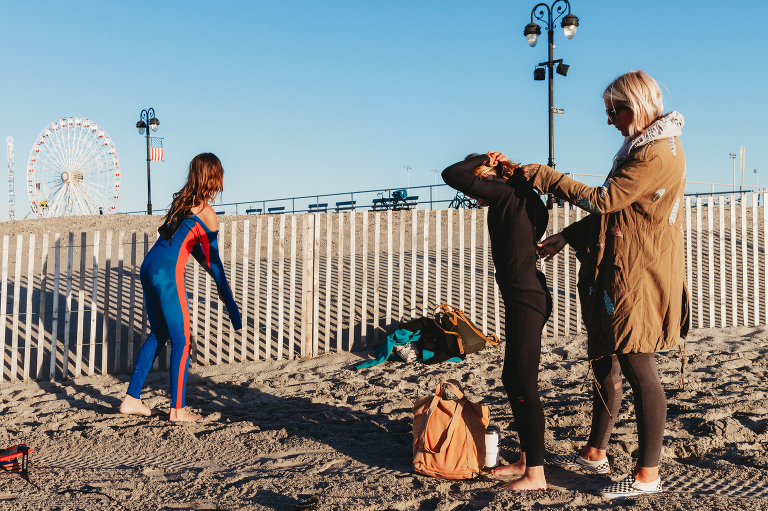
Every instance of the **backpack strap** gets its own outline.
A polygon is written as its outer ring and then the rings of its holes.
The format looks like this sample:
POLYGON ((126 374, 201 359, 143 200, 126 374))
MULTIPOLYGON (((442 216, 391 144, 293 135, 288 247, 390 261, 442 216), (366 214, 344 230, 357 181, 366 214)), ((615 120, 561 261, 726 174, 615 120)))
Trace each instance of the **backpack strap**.
POLYGON ((443 309, 444 314, 447 316, 449 321, 455 326, 458 321, 457 317, 459 316, 463 319, 465 323, 471 327, 473 331, 490 344, 495 347, 501 342, 496 334, 492 334, 488 336, 479 331, 465 316, 464 311, 446 303, 443 303, 435 308, 433 315, 433 321, 438 328, 445 333, 456 337, 458 342, 459 349, 461 354, 464 354, 463 342, 461 338, 457 333, 448 331, 442 328, 436 319, 436 314, 439 309, 443 309))
POLYGON ((423 431, 420 440, 420 444, 423 451, 433 454, 439 454, 441 451, 443 446, 449 445, 463 411, 464 403, 468 400, 465 398, 461 398, 458 402, 450 421, 445 440, 442 442, 437 450, 434 450, 427 445, 426 440, 426 436, 429 429, 429 421, 432 415, 431 410, 429 414, 423 431))
POLYGON ((455 326, 458 322, 457 317, 456 308, 446 303, 443 303, 435 308, 433 315, 433 321, 440 330, 447 335, 453 336, 456 339, 460 354, 465 355, 463 340, 458 333, 445 330, 436 320, 436 312, 440 309, 442 309, 449 322, 455 326))

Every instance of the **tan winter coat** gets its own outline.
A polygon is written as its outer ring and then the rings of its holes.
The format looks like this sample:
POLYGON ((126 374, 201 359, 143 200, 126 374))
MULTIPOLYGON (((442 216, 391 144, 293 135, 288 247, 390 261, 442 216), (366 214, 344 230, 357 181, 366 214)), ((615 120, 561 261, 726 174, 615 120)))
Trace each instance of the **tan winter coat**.
POLYGON ((562 234, 574 249, 582 265, 579 274, 578 289, 582 306, 583 320, 588 330, 588 358, 595 359, 614 354, 654 352, 672 347, 686 336, 690 325, 688 292, 685 284, 684 247, 681 210, 686 179, 685 157, 678 137, 655 140, 630 151, 602 187, 593 188, 577 182, 543 164, 533 178, 534 186, 593 213, 563 230, 562 234))

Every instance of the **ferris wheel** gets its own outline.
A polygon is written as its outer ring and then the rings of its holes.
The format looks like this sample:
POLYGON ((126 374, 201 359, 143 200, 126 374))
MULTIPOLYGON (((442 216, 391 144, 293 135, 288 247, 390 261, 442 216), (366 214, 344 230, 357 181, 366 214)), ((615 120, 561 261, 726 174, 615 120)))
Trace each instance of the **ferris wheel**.
POLYGON ((76 215, 93 215, 115 211, 120 187, 120 170, 119 159, 114 145, 104 129, 88 119, 77 117, 67 117, 53 122, 42 131, 32 148, 27 168, 27 178, 28 196, 33 210, 39 218, 76 215))

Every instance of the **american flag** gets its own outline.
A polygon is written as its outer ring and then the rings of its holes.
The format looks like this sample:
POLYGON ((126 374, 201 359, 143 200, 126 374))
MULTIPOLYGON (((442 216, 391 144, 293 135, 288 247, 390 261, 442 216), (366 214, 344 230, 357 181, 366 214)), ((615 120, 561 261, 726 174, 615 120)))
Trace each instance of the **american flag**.
POLYGON ((162 138, 150 137, 150 147, 151 151, 150 156, 150 161, 163 161, 163 149, 162 138))

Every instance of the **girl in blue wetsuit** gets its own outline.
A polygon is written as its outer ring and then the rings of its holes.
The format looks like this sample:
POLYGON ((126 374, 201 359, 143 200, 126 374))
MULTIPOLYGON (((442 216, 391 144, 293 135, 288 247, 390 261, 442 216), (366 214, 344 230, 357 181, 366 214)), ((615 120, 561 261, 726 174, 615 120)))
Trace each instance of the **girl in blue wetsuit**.
POLYGON ((202 153, 191 161, 186 184, 174 197, 164 223, 158 230, 160 237, 144 259, 140 273, 146 308, 151 330, 138 355, 127 393, 120 407, 121 413, 151 416, 153 412, 139 400, 143 384, 153 362, 170 338, 171 344, 170 370, 171 388, 170 421, 198 421, 202 416, 186 412, 184 399, 189 358, 190 336, 189 313, 184 277, 186 264, 190 253, 210 274, 216 283, 220 297, 227 307, 233 327, 237 330, 241 329, 241 318, 228 284, 218 250, 216 214, 209 204, 223 190, 223 170, 220 160, 212 153, 202 153))

